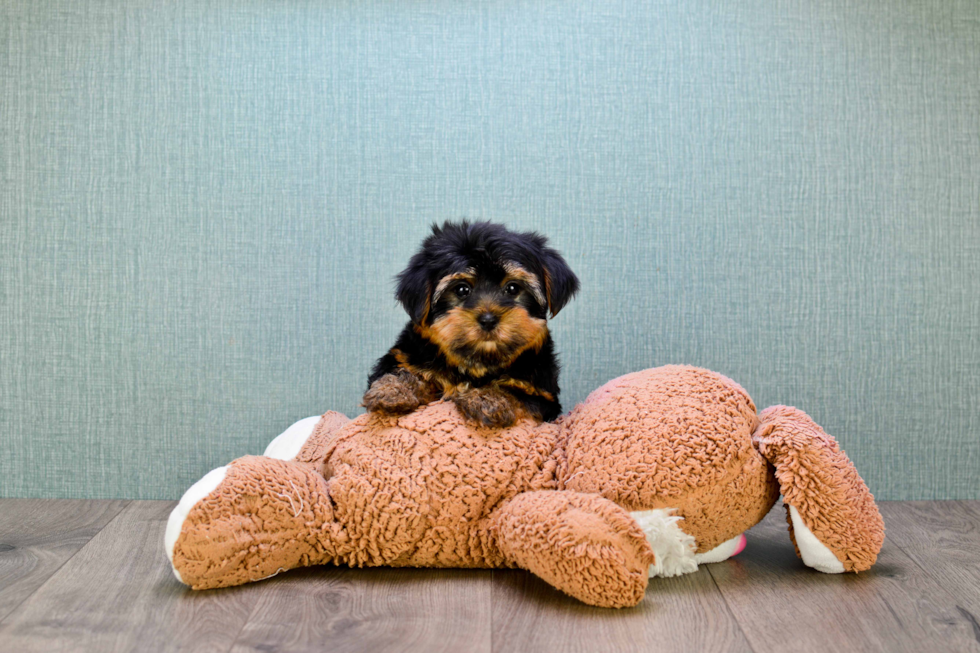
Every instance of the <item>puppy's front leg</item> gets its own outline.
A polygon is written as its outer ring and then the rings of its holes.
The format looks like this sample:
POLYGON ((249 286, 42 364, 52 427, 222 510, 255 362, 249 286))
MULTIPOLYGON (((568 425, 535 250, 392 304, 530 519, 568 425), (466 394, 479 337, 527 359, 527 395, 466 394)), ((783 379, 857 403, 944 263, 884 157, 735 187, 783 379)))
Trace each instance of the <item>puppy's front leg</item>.
POLYGON ((452 400, 465 418, 484 426, 491 427, 509 427, 514 423, 522 411, 522 404, 511 394, 495 386, 469 389, 453 396, 452 400))
POLYGON ((380 377, 373 382, 363 397, 362 404, 368 411, 392 414, 405 414, 411 412, 420 406, 429 403, 437 397, 429 384, 406 369, 397 369, 380 377))

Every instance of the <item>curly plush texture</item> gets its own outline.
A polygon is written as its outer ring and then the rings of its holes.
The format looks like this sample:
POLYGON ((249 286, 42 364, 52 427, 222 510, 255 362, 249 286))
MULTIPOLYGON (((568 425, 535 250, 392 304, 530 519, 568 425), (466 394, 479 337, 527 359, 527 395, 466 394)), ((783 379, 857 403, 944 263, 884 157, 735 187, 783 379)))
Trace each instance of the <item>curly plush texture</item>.
POLYGON ((518 566, 530 571, 559 589, 588 603, 610 607, 625 607, 634 605, 641 600, 646 589, 649 565, 655 563, 655 557, 639 525, 617 505, 596 495, 564 491, 551 492, 531 492, 520 494, 497 511, 490 527, 504 556, 518 566))
POLYGON ((268 577, 286 569, 330 562, 340 559, 336 544, 343 544, 343 538, 322 537, 321 530, 338 531, 325 481, 313 467, 259 456, 246 456, 231 463, 222 483, 193 508, 187 517, 172 554, 174 568, 179 569, 181 580, 196 590, 232 586, 268 577))
POLYGON ((884 540, 884 524, 870 491, 845 453, 839 449, 838 443, 808 416, 798 409, 785 406, 772 406, 761 413, 759 428, 753 437, 759 449, 775 466, 775 474, 783 493, 790 533, 795 548, 796 541, 788 507, 797 509, 806 526, 842 563, 845 571, 857 572, 869 569, 874 563, 884 540))
POLYGON ((690 366, 666 366, 621 376, 596 390, 562 421, 564 457, 559 472, 559 488, 598 494, 632 511, 672 507, 683 520, 683 529, 698 541, 697 553, 705 552, 747 530, 766 515, 779 496, 779 489, 761 453, 753 446, 752 434, 758 424, 755 405, 740 385, 719 374, 690 366))
MULTIPOLYGON (((173 538, 168 535, 168 552, 179 578, 196 589, 222 587, 265 578, 288 568, 312 565, 451 567, 519 567, 532 571, 562 591, 593 606, 626 607, 642 600, 651 566, 692 572, 697 563, 678 565, 657 558, 648 538, 664 535, 645 531, 630 512, 664 510, 678 527, 685 556, 708 551, 739 536, 764 517, 782 492, 813 534, 852 572, 867 568, 875 559, 884 531, 872 496, 838 445, 802 412, 778 406, 759 415, 743 388, 720 374, 688 366, 668 366, 615 378, 554 424, 523 419, 506 429, 483 428, 464 421, 451 401, 437 401, 403 417, 367 413, 352 420, 332 411, 323 415, 292 461, 250 455, 229 463, 213 491, 175 508, 173 538)), ((664 557, 673 549, 657 547, 664 557)))

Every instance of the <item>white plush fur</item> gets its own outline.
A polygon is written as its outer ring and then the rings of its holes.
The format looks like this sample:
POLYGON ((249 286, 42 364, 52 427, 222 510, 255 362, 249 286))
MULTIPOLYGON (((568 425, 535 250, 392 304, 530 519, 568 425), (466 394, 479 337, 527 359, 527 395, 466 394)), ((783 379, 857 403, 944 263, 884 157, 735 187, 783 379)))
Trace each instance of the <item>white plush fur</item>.
POLYGON ((671 577, 696 571, 698 564, 695 558, 696 543, 693 537, 682 531, 676 523, 683 518, 674 514, 674 509, 657 509, 630 513, 643 530, 657 560, 649 569, 649 577, 671 577))
POLYGON ((696 564, 708 564, 720 562, 728 559, 739 549, 744 535, 741 534, 721 544, 709 551, 695 555, 696 564))
MULTIPOLYGON (((210 471, 186 491, 175 508, 170 514, 165 531, 165 549, 172 566, 175 545, 182 529, 183 524, 188 514, 195 505, 218 487, 226 475, 227 465, 210 471)), ((179 581, 183 582, 179 572, 174 568, 173 573, 179 581)))
POLYGON ((789 508, 796 543, 804 563, 808 566, 824 573, 843 573, 845 570, 843 565, 831 551, 817 539, 815 535, 807 528, 795 507, 791 506, 789 508))
POLYGON ((296 457, 313 432, 321 416, 312 416, 295 423, 271 442, 267 447, 264 453, 265 456, 282 460, 291 460, 296 457))

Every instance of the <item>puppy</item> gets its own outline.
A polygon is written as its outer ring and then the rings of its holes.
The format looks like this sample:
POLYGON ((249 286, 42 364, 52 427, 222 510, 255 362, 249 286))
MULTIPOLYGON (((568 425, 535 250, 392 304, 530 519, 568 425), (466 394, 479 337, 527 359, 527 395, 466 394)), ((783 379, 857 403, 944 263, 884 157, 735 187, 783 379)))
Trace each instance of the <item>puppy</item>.
POLYGON ((453 401, 465 418, 483 426, 506 427, 525 416, 550 422, 561 414, 558 379, 559 366, 547 324, 548 312, 553 318, 578 290, 578 279, 557 251, 547 246, 547 239, 533 232, 516 233, 491 222, 464 222, 432 226, 432 233, 398 276, 396 296, 411 318, 388 353, 376 361, 362 404, 371 412, 401 415, 442 397, 453 401))

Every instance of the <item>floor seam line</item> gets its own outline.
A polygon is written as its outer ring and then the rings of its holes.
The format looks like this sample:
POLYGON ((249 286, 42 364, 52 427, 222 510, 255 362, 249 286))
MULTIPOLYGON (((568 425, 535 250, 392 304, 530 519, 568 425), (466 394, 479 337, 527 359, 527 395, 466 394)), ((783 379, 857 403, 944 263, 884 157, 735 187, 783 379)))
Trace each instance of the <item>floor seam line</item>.
POLYGON ((224 653, 230 653, 237 644, 243 632, 255 614, 257 609, 262 601, 262 597, 258 596, 251 610, 231 642, 231 643, 224 653))
POLYGON ((711 570, 710 566, 705 565, 708 574, 722 599, 725 606, 726 610, 731 617, 742 634, 744 639, 750 650, 754 653, 756 653, 756 649, 742 625, 740 621, 732 610, 725 594, 721 589, 714 575, 711 570))
POLYGON ((119 517, 134 501, 132 500, 122 500, 126 502, 112 518, 108 521, 80 547, 60 564, 44 581, 6 614, 0 617, 0 632, 7 624, 5 623, 7 619, 23 606, 36 594, 51 581, 63 568, 69 562, 90 544, 99 534, 119 517))
POLYGON ((961 608, 959 599, 947 589, 941 579, 933 575, 929 570, 921 564, 917 557, 911 553, 902 545, 892 541, 891 545, 903 553, 926 577, 937 585, 945 596, 947 596, 955 607, 961 608))

